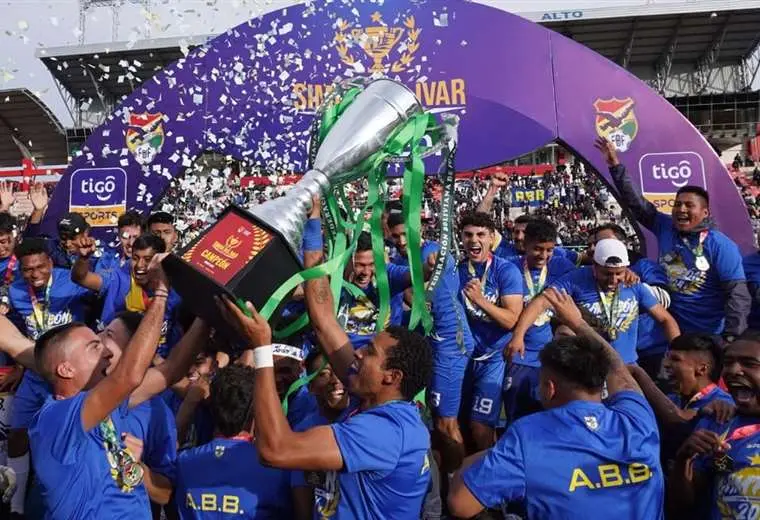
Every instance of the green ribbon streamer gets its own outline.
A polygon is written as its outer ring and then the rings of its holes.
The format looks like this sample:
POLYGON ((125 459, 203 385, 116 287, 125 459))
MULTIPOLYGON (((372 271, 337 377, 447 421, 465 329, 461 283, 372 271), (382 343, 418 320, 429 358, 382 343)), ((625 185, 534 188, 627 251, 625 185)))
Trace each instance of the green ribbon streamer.
POLYGON ((284 415, 287 416, 289 407, 289 398, 303 387, 307 385, 327 366, 328 362, 327 358, 323 353, 322 358, 322 362, 319 368, 313 372, 300 377, 290 385, 283 399, 281 404, 284 415))

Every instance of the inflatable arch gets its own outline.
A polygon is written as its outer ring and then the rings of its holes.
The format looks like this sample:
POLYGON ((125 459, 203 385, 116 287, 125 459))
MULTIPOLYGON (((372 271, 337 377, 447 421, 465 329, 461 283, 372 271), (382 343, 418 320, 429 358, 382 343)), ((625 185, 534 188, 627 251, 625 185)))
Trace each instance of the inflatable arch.
MULTIPOLYGON (((55 223, 65 211, 83 212, 101 238, 111 238, 117 216, 131 207, 147 213, 161 197, 171 179, 181 174, 201 152, 211 151, 251 161, 274 171, 303 171, 306 160, 308 133, 314 112, 335 79, 378 72, 406 83, 429 110, 454 112, 461 116, 457 170, 472 170, 509 160, 554 141, 563 142, 610 180, 593 142, 599 134, 612 139, 635 184, 666 211, 678 187, 687 183, 707 187, 713 200, 713 215, 720 227, 747 252, 752 248, 752 228, 734 183, 710 145, 674 107, 631 74, 592 51, 548 29, 498 9, 462 0, 411 3, 407 0, 386 0, 383 4, 365 0, 291 7, 264 15, 227 31, 159 73, 136 89, 104 123, 94 131, 57 186, 43 225, 47 233, 55 234, 55 223)), ((647 238, 650 254, 657 250, 651 234, 647 238)))

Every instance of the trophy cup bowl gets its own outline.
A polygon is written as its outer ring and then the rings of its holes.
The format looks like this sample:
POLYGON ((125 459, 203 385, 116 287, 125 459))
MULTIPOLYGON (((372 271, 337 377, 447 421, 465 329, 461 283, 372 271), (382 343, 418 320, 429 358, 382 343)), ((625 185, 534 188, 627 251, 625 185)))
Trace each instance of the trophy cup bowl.
POLYGON ((388 56, 391 50, 398 42, 403 34, 404 29, 400 27, 373 26, 362 29, 356 29, 352 31, 352 35, 359 43, 364 52, 373 60, 373 64, 371 68, 371 72, 384 72, 384 67, 382 63, 384 58, 388 56))
MULTIPOLYGON (((300 254, 303 229, 312 205, 312 197, 328 192, 333 185, 355 180, 366 174, 358 167, 367 159, 382 149, 393 132, 412 116, 423 111, 421 106, 412 92, 400 83, 386 79, 378 79, 369 84, 346 109, 332 127, 320 146, 312 168, 285 196, 254 206, 248 211, 236 206, 230 206, 221 214, 218 220, 178 254, 168 255, 163 264, 173 286, 189 309, 219 330, 229 329, 215 305, 213 296, 226 294, 230 297, 251 301, 258 310, 284 282, 302 269, 300 254)), ((271 316, 276 323, 280 311, 279 307, 271 316)))

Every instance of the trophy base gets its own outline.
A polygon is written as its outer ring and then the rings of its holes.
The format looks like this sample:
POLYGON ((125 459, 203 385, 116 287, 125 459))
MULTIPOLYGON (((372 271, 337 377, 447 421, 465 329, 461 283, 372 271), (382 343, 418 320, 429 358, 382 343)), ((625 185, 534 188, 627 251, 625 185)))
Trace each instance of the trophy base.
MULTIPOLYGON (((250 302, 258 309, 262 308, 272 294, 289 278, 302 270, 302 266, 281 234, 269 225, 237 206, 229 206, 215 223, 179 253, 167 256, 162 264, 170 280, 173 288, 181 297, 184 305, 194 314, 202 318, 220 334, 244 348, 243 341, 223 318, 217 306, 215 297, 227 296, 234 301, 238 298, 250 302)), ((281 317, 282 308, 288 300, 288 294, 271 316, 270 323, 275 328, 281 317)), ((229 350, 237 350, 231 344, 229 350)))

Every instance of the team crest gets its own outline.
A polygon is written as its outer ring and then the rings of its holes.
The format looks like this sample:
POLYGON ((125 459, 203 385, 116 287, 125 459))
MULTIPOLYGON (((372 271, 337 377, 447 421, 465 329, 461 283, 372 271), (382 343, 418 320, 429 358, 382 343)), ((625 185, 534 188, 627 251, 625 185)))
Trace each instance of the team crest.
POLYGON ((596 111, 595 126, 598 135, 609 140, 619 152, 626 152, 638 133, 638 122, 634 113, 635 102, 631 97, 622 99, 615 98, 607 99, 598 99, 593 103, 596 111))
POLYGON ((415 17, 411 16, 406 17, 400 26, 390 26, 384 23, 380 12, 376 12, 371 15, 371 20, 375 25, 351 27, 346 20, 338 19, 336 26, 336 32, 333 41, 336 50, 342 62, 355 69, 366 69, 361 59, 364 54, 370 60, 368 72, 382 74, 403 72, 410 67, 420 46, 419 42, 420 28, 416 27, 415 17), (396 49, 398 56, 394 59, 389 59, 391 54, 396 49))
POLYGON ((144 166, 150 164, 161 151, 165 140, 163 124, 163 113, 142 113, 140 114, 130 114, 128 122, 129 127, 126 132, 126 144, 128 149, 133 155, 138 163, 144 166))
POLYGON ((222 458, 225 452, 225 447, 221 445, 215 446, 213 455, 217 458, 222 458))
POLYGON ((584 417, 584 422, 588 429, 592 431, 596 431, 597 430, 599 426, 597 418, 593 416, 588 416, 584 417))

